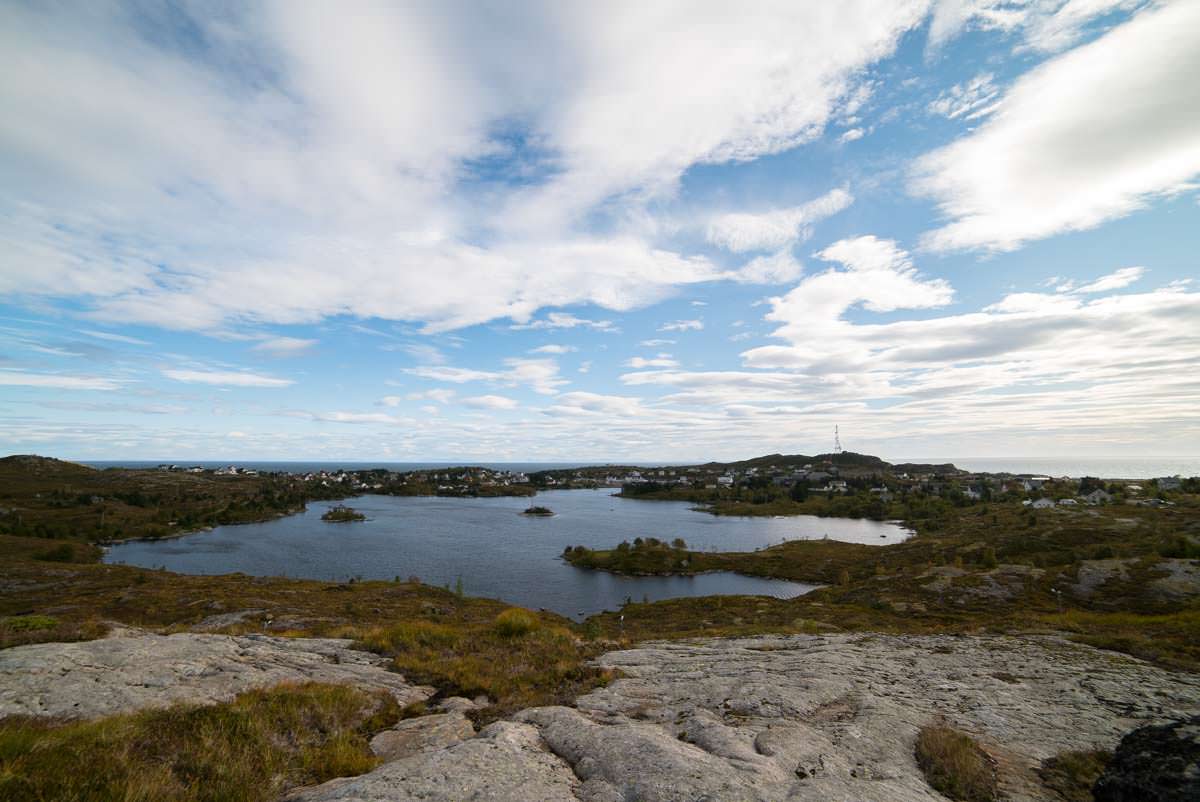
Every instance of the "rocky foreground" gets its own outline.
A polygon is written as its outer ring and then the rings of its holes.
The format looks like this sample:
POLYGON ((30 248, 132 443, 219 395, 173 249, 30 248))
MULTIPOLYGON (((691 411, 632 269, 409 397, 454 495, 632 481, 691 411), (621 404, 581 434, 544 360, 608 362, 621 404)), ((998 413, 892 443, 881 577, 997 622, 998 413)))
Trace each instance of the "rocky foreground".
POLYGON ((367 690, 387 690, 403 705, 429 698, 434 689, 412 685, 383 666, 388 662, 367 652, 351 649, 351 641, 342 639, 296 639, 258 635, 238 636, 185 633, 164 636, 133 629, 120 629, 105 639, 72 643, 47 643, 0 650, 0 716, 21 715, 53 717, 92 718, 169 705, 176 702, 211 703, 230 701, 240 692, 287 682, 310 681, 351 684, 367 690))
MULTIPOLYGON (((346 800, 472 800, 638 802, 686 800, 853 800, 888 802, 943 799, 926 784, 912 754, 916 732, 939 719, 972 735, 995 760, 1003 794, 1013 801, 1047 798, 1035 772, 1043 760, 1063 751, 1114 747, 1122 735, 1139 726, 1200 713, 1200 676, 1166 672, 1134 659, 1052 638, 851 635, 847 634, 656 643, 603 655, 601 663, 620 670, 625 677, 578 699, 575 706, 534 708, 475 732, 463 712, 474 704, 462 699, 443 700, 437 714, 407 721, 376 737, 372 747, 388 761, 370 773, 293 793, 295 802, 346 800)), ((344 641, 186 634, 167 636, 131 634, 101 641, 19 647, 0 652, 0 714, 92 716, 179 700, 217 701, 251 687, 291 679, 312 679, 387 688, 403 701, 427 698, 431 690, 414 687, 344 641)))

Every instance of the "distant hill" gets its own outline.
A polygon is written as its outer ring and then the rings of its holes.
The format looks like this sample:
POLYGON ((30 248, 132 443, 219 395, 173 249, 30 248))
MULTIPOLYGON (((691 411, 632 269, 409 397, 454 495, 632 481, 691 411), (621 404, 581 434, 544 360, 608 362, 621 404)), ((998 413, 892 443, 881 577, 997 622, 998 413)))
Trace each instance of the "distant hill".
POLYGON ((763 469, 772 466, 783 468, 798 468, 810 464, 816 466, 824 464, 833 465, 843 469, 854 469, 865 472, 952 473, 960 471, 953 464, 931 465, 908 463, 893 465, 876 456, 850 452, 810 455, 786 455, 777 453, 733 462, 710 462, 696 467, 714 470, 726 469, 733 470, 747 470, 751 468, 763 469))
POLYGON ((0 476, 18 474, 26 476, 80 476, 96 473, 96 469, 77 463, 35 455, 12 455, 0 459, 0 476))

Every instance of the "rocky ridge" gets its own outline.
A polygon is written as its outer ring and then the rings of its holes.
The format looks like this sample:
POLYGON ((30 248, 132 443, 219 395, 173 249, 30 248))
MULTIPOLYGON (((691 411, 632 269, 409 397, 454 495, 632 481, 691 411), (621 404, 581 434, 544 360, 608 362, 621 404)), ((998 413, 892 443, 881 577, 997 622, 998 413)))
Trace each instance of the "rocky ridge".
MULTIPOLYGON (((476 732, 466 715, 477 703, 455 697, 432 706, 433 714, 405 721, 374 737, 371 748, 387 762, 365 775, 339 779, 292 794, 296 802, 439 800, 626 802, 828 800, 905 802, 942 799, 925 782, 912 754, 916 733, 924 725, 942 721, 974 737, 996 763, 1002 792, 1012 802, 1049 798, 1036 773, 1042 761, 1066 750, 1113 749, 1124 734, 1138 727, 1200 714, 1200 677, 1163 671, 1138 660, 1049 637, 916 636, 833 634, 652 643, 603 655, 599 661, 624 676, 579 698, 574 707, 534 707, 476 732)), ((217 703, 245 690, 290 681, 340 682, 391 692, 402 704, 431 698, 432 689, 410 685, 375 656, 351 649, 349 640, 196 634, 156 635, 130 629, 100 641, 30 645, 0 651, 0 715, 91 717, 184 701, 217 703)))
POLYGON ((72 643, 45 643, 0 650, 0 717, 14 715, 77 718, 92 718, 150 708, 165 707, 175 702, 212 703, 227 701, 244 691, 286 682, 310 681, 351 684, 368 690, 387 690, 403 705, 429 698, 434 689, 410 684, 400 675, 386 669, 387 660, 351 647, 351 641, 343 639, 286 638, 257 635, 235 636, 189 633, 161 635, 125 628, 104 639, 72 643))
POLYGON ((848 800, 902 802, 943 799, 925 783, 912 755, 916 732, 926 724, 941 720, 974 736, 997 763, 1003 794, 1014 802, 1048 798, 1035 772, 1042 761, 1062 751, 1113 747, 1125 733, 1139 725, 1200 712, 1200 677, 1163 671, 1136 660, 1051 638, 830 635, 754 638, 651 644, 602 656, 601 663, 621 670, 627 677, 579 698, 575 707, 536 707, 485 728, 476 737, 396 759, 361 777, 343 779, 295 794, 296 802, 415 800, 557 800, 564 802, 694 802, 698 800, 848 800))

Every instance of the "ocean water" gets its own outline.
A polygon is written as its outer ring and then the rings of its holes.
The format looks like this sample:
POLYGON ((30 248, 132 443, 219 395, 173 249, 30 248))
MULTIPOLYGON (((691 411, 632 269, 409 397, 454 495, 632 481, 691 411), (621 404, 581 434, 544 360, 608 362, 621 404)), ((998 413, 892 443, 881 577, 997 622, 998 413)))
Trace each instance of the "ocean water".
POLYGON ((465 592, 577 617, 619 607, 628 597, 634 600, 725 594, 767 595, 786 598, 812 590, 808 584, 722 573, 683 577, 626 577, 574 568, 559 557, 566 546, 610 547, 635 537, 684 538, 693 550, 753 550, 789 539, 828 538, 875 545, 900 542, 912 533, 893 523, 800 516, 769 518, 718 517, 694 510, 689 503, 624 499, 613 496, 611 490, 562 490, 539 493, 535 502, 553 509, 554 517, 522 516, 530 498, 465 498, 361 496, 347 502, 367 516, 366 522, 333 525, 319 519, 332 502, 313 502, 303 514, 263 523, 222 527, 169 540, 128 542, 108 548, 104 561, 193 574, 239 573, 332 580, 405 578, 415 575, 428 584, 453 586, 461 579, 465 592))
POLYGON ((1059 477, 1066 476, 1076 478, 1088 476, 1110 479, 1147 479, 1166 476, 1200 476, 1200 457, 1060 457, 1000 458, 978 457, 936 458, 923 458, 887 460, 894 463, 913 462, 937 464, 951 462, 961 469, 977 472, 1031 474, 1059 477))

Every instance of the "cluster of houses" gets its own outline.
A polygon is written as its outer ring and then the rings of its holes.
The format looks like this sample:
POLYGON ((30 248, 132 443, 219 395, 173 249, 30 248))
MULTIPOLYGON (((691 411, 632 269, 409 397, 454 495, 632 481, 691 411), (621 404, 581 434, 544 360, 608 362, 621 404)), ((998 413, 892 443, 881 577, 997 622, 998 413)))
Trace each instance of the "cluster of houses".
MULTIPOLYGON (((886 501, 914 490, 930 495, 961 497, 969 501, 1025 496, 1021 503, 1032 509, 1113 503, 1113 484, 1076 494, 1077 480, 1034 475, 978 474, 948 466, 905 466, 912 472, 894 471, 886 464, 838 466, 827 460, 806 464, 752 466, 739 469, 718 464, 696 466, 619 469, 600 467, 542 471, 532 477, 524 472, 480 467, 422 470, 412 472, 323 470, 288 475, 295 479, 327 487, 344 486, 355 492, 386 491, 404 486, 430 487, 443 494, 471 494, 485 488, 503 493, 503 488, 530 485, 546 488, 613 487, 648 484, 710 490, 767 483, 788 488, 802 482, 813 493, 840 494, 865 491, 886 501)), ((1171 502, 1154 497, 1143 498, 1143 485, 1125 481, 1116 489, 1128 503, 1157 507, 1171 502)), ((158 469, 198 473, 210 471, 217 475, 258 475, 258 471, 233 465, 216 469, 163 464, 158 469)), ((1178 491, 1183 486, 1181 476, 1151 479, 1157 491, 1178 491)))

